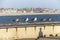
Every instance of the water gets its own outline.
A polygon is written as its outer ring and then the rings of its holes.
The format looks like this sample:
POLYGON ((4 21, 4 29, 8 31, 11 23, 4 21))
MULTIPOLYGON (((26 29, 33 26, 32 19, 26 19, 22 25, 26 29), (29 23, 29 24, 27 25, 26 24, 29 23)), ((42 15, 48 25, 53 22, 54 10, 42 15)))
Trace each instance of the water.
POLYGON ((43 14, 45 15, 41 14, 39 15, 21 15, 9 16, 0 16, 0 23, 8 23, 13 22, 17 19, 15 18, 19 18, 19 22, 25 22, 25 19, 28 18, 29 18, 29 22, 35 22, 33 20, 36 16, 37 18, 37 22, 42 22, 42 20, 40 19, 46 18, 45 22, 46 20, 46 22, 50 20, 47 19, 50 17, 53 19, 50 21, 60 21, 60 14, 43 14))

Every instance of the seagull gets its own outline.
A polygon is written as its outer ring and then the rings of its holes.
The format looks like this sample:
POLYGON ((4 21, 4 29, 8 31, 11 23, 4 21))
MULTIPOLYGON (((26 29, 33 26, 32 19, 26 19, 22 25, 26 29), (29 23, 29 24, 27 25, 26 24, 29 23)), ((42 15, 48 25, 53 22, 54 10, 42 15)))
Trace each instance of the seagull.
POLYGON ((29 19, 27 17, 25 21, 27 22, 29 19))
POLYGON ((16 22, 20 21, 18 20, 20 19, 16 18, 16 22))
POLYGON ((43 20, 44 21, 46 21, 45 17, 43 20))
POLYGON ((53 19, 51 18, 47 19, 50 21, 53 19))
POLYGON ((37 21, 37 17, 36 18, 35 16, 34 21, 37 21))

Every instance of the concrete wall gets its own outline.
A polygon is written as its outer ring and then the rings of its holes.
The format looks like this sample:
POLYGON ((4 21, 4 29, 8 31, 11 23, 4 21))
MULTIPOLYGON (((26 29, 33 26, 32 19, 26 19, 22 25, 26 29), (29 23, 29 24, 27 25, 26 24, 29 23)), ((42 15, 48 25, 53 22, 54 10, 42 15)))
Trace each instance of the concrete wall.
POLYGON ((53 31, 53 26, 45 26, 45 29, 44 26, 38 26, 36 27, 29 27, 17 28, 12 28, 4 29, 0 29, 0 39, 6 38, 5 39, 7 38, 8 40, 8 38, 13 39, 20 38, 18 39, 27 38, 36 38, 37 37, 40 30, 41 27, 42 29, 43 34, 47 36, 48 38, 49 34, 53 34, 55 36, 57 33, 60 37, 60 26, 54 26, 54 30, 53 31))

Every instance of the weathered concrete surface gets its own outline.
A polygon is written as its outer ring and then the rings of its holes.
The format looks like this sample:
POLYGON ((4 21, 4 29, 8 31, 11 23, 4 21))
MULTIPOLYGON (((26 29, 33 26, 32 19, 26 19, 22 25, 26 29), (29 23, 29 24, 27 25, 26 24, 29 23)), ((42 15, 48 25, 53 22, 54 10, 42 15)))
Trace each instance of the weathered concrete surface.
POLYGON ((54 29, 53 26, 46 26, 44 29, 44 26, 38 26, 36 27, 32 27, 20 28, 10 28, 6 29, 8 28, 4 29, 0 29, 0 36, 1 40, 7 39, 5 40, 7 40, 11 38, 11 40, 13 39, 17 39, 30 38, 37 38, 39 34, 40 28, 42 28, 43 35, 46 35, 46 37, 51 37, 48 35, 53 34, 54 38, 55 37, 57 33, 59 37, 60 35, 60 26, 54 26, 54 29))
MULTIPOLYGON (((37 39, 40 40, 60 40, 60 38, 39 38, 41 39, 37 39)), ((17 40, 35 40, 37 38, 27 38, 25 39, 14 39, 17 40)))
POLYGON ((14 39, 17 40, 35 40, 35 38, 27 38, 25 39, 14 39))
MULTIPOLYGON (((1 40, 36 40, 36 38, 29 38, 17 39, 8 39, 4 38, 6 39, 0 39, 1 40)), ((40 38, 37 40, 60 40, 60 38, 56 38, 52 37, 54 38, 40 38)))

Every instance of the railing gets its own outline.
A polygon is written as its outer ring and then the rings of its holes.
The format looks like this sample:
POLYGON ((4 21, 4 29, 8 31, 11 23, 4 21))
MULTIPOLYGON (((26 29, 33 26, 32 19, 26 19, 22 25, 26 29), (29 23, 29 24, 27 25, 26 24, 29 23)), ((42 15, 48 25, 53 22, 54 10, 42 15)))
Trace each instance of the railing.
POLYGON ((5 26, 3 27, 14 26, 20 26, 18 27, 23 26, 43 26, 44 25, 45 26, 49 26, 60 25, 59 21, 58 23, 56 22, 57 23, 53 22, 30 22, 32 23, 28 22, 15 22, 13 23, 12 23, 0 24, 0 27, 5 26))

